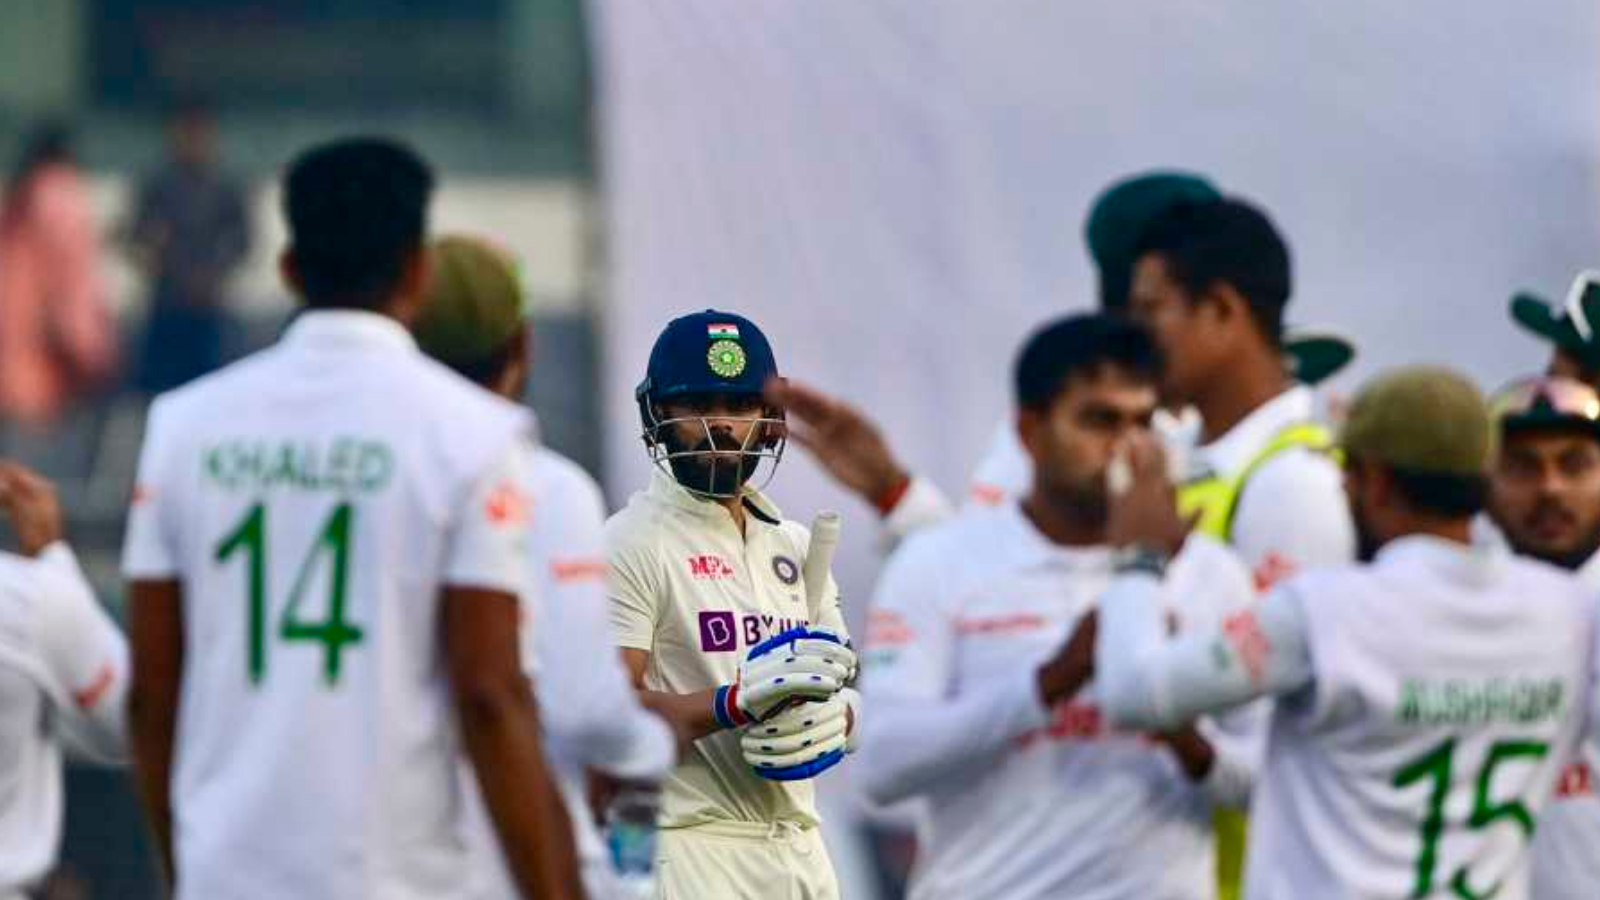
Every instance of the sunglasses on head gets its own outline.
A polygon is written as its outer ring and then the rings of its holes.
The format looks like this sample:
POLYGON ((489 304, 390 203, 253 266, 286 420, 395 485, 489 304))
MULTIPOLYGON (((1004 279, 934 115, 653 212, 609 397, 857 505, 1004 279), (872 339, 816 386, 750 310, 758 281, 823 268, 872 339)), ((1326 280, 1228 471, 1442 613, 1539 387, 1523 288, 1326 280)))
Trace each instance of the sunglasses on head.
POLYGON ((1600 422, 1600 393, 1586 384, 1559 376, 1533 376, 1515 381, 1496 392, 1490 399, 1490 409, 1496 421, 1527 416, 1540 415, 1556 418, 1577 419, 1589 422, 1600 422))

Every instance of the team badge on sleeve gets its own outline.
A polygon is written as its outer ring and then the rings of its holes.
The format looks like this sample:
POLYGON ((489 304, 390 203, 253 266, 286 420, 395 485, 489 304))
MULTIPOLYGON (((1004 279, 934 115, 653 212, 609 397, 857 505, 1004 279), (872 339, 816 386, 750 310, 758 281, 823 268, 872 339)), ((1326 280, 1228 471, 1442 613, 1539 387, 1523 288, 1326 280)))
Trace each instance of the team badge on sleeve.
POLYGON ((799 566, 791 559, 782 555, 773 557, 772 566, 774 573, 781 582, 788 586, 793 586, 798 582, 800 575, 799 566))

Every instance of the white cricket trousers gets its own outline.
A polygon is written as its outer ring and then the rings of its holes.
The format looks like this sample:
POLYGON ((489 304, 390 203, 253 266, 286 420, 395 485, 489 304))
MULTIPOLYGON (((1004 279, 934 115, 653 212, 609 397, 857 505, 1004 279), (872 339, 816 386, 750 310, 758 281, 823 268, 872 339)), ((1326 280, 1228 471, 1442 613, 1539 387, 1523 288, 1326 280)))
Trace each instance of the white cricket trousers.
POLYGON ((658 833, 655 900, 841 900, 833 867, 819 829, 784 821, 769 824, 722 822, 662 830, 658 833))

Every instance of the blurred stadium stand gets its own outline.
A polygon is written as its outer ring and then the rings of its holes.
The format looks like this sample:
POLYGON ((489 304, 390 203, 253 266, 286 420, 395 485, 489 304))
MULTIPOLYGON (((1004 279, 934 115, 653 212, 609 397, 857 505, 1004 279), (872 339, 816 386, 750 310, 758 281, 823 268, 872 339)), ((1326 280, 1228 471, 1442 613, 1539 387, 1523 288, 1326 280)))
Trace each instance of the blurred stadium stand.
MULTIPOLYGON (((162 158, 166 109, 180 99, 202 98, 216 110, 223 166, 250 182, 257 239, 250 259, 232 284, 233 357, 271 342, 293 310, 274 271, 283 236, 276 205, 276 175, 295 153, 316 141, 351 132, 386 133, 407 139, 430 159, 442 179, 433 222, 435 231, 465 230, 492 237, 519 255, 533 305, 535 376, 529 392, 547 442, 595 470, 600 457, 596 372, 594 224, 587 67, 582 0, 21 0, 0 0, 0 166, 8 166, 23 132, 42 118, 65 119, 76 131, 78 156, 90 173, 129 364, 142 325, 146 287, 113 247, 112 236, 128 212, 130 184, 162 158)), ((58 480, 72 537, 103 599, 121 612, 117 565, 123 516, 142 430, 144 399, 117 389, 74 411, 47 434, 22 434, 0 422, 0 451, 39 467, 58 480)), ((46 897, 143 900, 157 896, 153 865, 129 782, 122 771, 73 766, 70 772, 61 882, 46 897)))

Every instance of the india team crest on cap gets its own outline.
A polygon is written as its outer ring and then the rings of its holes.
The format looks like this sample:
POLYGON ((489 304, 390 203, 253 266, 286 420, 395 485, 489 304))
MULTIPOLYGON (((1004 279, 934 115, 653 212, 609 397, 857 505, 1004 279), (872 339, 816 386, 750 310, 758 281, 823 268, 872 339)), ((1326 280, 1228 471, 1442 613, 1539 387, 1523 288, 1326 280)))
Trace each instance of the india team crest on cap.
POLYGON ((710 345, 707 356, 708 366, 713 373, 723 378, 730 379, 736 378, 744 372, 747 366, 747 355, 742 346, 733 340, 727 339, 718 339, 710 345))
POLYGON ((782 583, 788 586, 793 586, 798 582, 800 575, 799 566, 791 559, 782 555, 773 557, 772 566, 774 573, 782 583))

